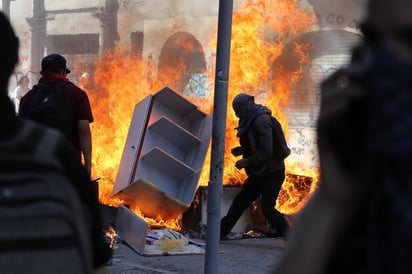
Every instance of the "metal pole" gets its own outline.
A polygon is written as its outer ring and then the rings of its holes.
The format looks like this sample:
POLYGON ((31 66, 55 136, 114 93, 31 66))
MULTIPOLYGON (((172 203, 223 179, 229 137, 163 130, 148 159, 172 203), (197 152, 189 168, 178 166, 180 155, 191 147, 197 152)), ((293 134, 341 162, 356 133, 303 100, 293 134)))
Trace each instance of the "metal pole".
POLYGON ((218 28, 215 83, 213 122, 212 137, 210 177, 208 184, 207 215, 207 228, 206 249, 204 274, 214 274, 218 273, 218 250, 220 238, 220 209, 222 190, 222 184, 224 164, 224 154, 225 142, 227 107, 228 87, 230 56, 231 31, 232 23, 233 0, 219 0, 218 28))

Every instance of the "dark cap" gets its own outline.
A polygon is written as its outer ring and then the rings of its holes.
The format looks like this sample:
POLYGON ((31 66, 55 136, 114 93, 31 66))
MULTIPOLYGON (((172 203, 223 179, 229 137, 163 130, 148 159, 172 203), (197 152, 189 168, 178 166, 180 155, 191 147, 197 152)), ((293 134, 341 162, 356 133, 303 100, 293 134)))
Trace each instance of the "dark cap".
POLYGON ((66 63, 67 63, 65 58, 59 54, 54 53, 49 55, 48 55, 43 58, 41 64, 42 73, 47 73, 58 72, 62 69, 65 69, 67 74, 71 72, 68 68, 67 70, 66 63))

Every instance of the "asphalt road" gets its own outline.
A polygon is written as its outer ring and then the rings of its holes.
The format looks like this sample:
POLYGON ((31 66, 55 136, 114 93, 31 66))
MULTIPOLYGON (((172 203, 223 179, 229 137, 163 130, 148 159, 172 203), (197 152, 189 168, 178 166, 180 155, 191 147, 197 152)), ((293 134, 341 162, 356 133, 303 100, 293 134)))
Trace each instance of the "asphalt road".
MULTIPOLYGON (((218 261, 218 274, 251 274, 270 273, 282 253, 285 243, 282 238, 249 238, 245 239, 226 241, 222 241, 219 246, 218 261)), ((205 259, 205 254, 187 255, 178 255, 142 256, 137 253, 125 243, 121 242, 115 244, 113 256, 111 262, 107 267, 109 274, 169 274, 173 273, 184 274, 191 274, 204 273, 205 259)))

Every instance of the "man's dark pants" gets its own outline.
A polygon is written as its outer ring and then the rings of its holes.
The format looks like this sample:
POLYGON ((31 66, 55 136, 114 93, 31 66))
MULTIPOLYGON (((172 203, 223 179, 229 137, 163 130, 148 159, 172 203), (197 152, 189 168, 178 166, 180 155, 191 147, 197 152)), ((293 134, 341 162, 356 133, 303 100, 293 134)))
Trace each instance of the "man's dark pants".
POLYGON ((226 216, 221 219, 221 237, 227 235, 235 225, 243 213, 259 195, 262 195, 261 205, 264 216, 269 222, 272 228, 276 228, 278 236, 284 236, 288 227, 288 225, 282 213, 281 213, 274 208, 278 194, 280 190, 285 177, 285 170, 283 170, 259 176, 250 175, 246 180, 242 187, 240 193, 236 195, 228 211, 226 216))

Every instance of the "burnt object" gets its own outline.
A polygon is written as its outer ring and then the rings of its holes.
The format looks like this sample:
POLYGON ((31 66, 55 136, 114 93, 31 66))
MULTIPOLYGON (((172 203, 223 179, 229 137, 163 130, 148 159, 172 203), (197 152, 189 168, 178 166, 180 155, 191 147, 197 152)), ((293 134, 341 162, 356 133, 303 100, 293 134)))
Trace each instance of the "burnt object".
POLYGON ((185 212, 193 199, 210 141, 212 126, 212 115, 203 113, 193 104, 166 86, 154 95, 149 95, 136 105, 123 152, 113 190, 113 196, 122 199, 131 208, 139 208, 144 216, 154 218, 173 219, 185 212))

